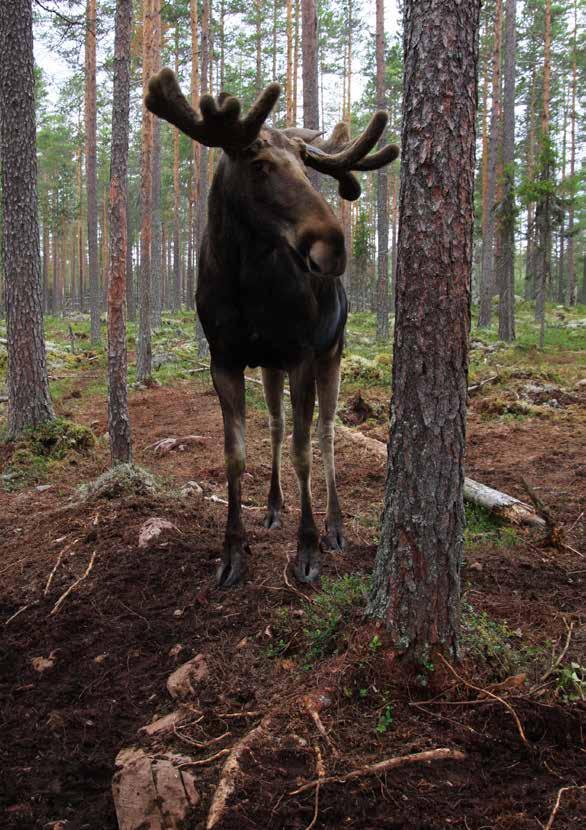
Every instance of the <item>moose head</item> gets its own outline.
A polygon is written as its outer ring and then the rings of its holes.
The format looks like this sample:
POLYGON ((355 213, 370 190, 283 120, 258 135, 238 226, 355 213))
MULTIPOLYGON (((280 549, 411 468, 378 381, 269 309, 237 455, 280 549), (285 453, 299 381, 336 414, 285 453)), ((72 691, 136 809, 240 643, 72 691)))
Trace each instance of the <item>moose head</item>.
POLYGON ((280 85, 274 82, 266 87, 245 117, 240 116, 240 102, 234 97, 223 93, 216 99, 210 95, 201 96, 198 113, 194 110, 181 92, 174 73, 167 67, 150 79, 145 105, 150 111, 169 122, 200 144, 224 149, 223 191, 240 215, 253 217, 255 234, 268 237, 277 236, 284 240, 303 269, 322 276, 338 276, 344 273, 346 263, 343 230, 333 211, 319 192, 312 187, 307 174, 308 167, 337 179, 340 196, 349 201, 357 200, 362 190, 352 171, 369 171, 385 166, 398 156, 399 150, 394 144, 369 155, 385 129, 388 114, 380 111, 376 113, 363 133, 351 142, 346 124, 338 124, 329 140, 319 142, 320 133, 312 130, 291 128, 279 130, 264 125, 280 94, 280 85))

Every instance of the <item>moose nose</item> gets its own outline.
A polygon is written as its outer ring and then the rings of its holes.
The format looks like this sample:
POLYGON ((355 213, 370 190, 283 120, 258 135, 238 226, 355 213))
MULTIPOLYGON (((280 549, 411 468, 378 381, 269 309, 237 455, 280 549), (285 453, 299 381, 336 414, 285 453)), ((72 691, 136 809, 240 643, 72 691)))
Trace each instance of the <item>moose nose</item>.
POLYGON ((330 276, 340 276, 344 273, 346 266, 346 254, 344 244, 334 244, 320 239, 314 242, 311 246, 308 253, 308 263, 312 272, 319 274, 330 276))

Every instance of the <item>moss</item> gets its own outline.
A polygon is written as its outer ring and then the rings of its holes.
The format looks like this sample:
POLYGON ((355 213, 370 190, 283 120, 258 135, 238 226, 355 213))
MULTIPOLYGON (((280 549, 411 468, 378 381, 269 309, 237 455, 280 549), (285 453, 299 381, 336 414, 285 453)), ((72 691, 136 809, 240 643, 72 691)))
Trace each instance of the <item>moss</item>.
POLYGON ((341 373, 343 382, 354 382, 358 381, 368 384, 381 384, 384 380, 384 373, 382 367, 373 360, 354 354, 342 359, 341 373))
POLYGON ((25 487, 41 483, 46 480, 49 472, 49 461, 45 458, 35 454, 28 448, 22 447, 13 451, 8 464, 5 467, 2 477, 3 486, 5 490, 10 491, 21 489, 25 487))
POLYGON ((49 457, 55 459, 62 459, 72 452, 86 454, 95 447, 96 439, 93 433, 88 427, 63 418, 56 418, 26 432, 22 440, 36 456, 49 457))
POLYGON ((78 491, 80 496, 85 499, 95 500, 100 499, 113 499, 128 496, 153 496, 161 494, 161 486, 153 475, 147 471, 132 464, 119 464, 105 472, 95 480, 81 486, 78 491))

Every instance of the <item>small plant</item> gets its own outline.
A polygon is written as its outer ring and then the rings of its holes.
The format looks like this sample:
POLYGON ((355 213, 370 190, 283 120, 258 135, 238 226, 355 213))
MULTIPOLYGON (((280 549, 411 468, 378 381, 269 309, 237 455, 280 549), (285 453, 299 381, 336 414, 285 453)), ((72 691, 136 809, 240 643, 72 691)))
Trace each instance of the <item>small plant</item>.
POLYGON ((512 674, 528 668, 530 664, 542 656, 542 650, 524 646, 519 641, 519 635, 508 627, 507 620, 501 621, 493 619, 484 611, 478 611, 465 599, 462 604, 461 643, 464 650, 475 659, 492 667, 495 679, 500 680, 512 674))
POLYGON ((382 646, 382 642, 377 633, 372 638, 369 644, 369 648, 372 653, 376 654, 382 646))
POLYGON ((391 705, 386 705, 386 706, 379 718, 378 722, 374 730, 379 734, 385 734, 390 727, 392 726, 394 719, 391 705))
POLYGON ((307 621, 304 633, 308 645, 307 660, 308 667, 316 660, 335 653, 337 649, 337 637, 342 620, 346 617, 351 609, 365 606, 369 586, 368 579, 362 574, 350 574, 334 580, 323 578, 322 583, 322 591, 312 602, 307 604, 305 611, 307 621))
POLYGON ((271 659, 278 658, 284 654, 290 644, 283 639, 279 639, 276 643, 270 643, 265 650, 265 655, 271 659))
POLYGON ((557 688, 562 698, 568 701, 586 701, 586 667, 577 662, 573 661, 570 664, 560 667, 557 673, 557 688))

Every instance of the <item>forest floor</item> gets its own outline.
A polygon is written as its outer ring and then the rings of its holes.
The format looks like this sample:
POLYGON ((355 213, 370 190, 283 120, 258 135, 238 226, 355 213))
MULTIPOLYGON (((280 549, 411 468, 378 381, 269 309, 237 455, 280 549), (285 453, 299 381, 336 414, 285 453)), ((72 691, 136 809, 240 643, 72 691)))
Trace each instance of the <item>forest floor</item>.
MULTIPOLYGON (((244 482, 245 517, 252 551, 246 584, 222 593, 213 586, 226 517, 221 414, 207 371, 196 372, 188 315, 167 321, 156 343, 159 386, 131 389, 130 404, 135 462, 156 476, 157 490, 108 498, 80 498, 77 488, 107 470, 109 462, 104 384, 105 352, 87 347, 87 320, 73 323, 77 354, 72 354, 65 322, 48 322, 49 362, 57 414, 89 427, 97 440, 94 448, 45 455, 29 444, 0 445, 0 742, 2 827, 107 830, 118 827, 111 790, 117 753, 125 747, 185 755, 199 795, 186 828, 203 828, 227 751, 260 723, 255 741, 241 754, 239 779, 217 828, 444 828, 518 830, 586 827, 586 628, 586 383, 586 307, 575 312, 553 311, 544 351, 534 348, 535 329, 522 319, 518 345, 506 348, 493 334, 474 335, 471 368, 471 389, 466 475, 527 501, 524 479, 565 529, 566 548, 544 547, 543 532, 501 524, 480 508, 469 507, 463 572, 463 661, 453 670, 437 662, 408 679, 395 670, 382 636, 364 623, 362 613, 375 554, 385 479, 385 467, 341 433, 336 442, 338 480, 349 544, 344 554, 323 553, 321 588, 299 587, 285 568, 295 550, 298 492, 288 458, 283 470, 287 509, 282 530, 265 531, 262 521, 270 468, 270 444, 260 387, 248 383, 247 471, 244 482), (137 730, 178 707, 165 687, 170 673, 198 654, 202 671, 183 707, 183 722, 162 740, 137 730), (440 747, 462 751, 466 760, 437 760, 290 793, 321 775, 338 776, 381 760, 440 747), (174 526, 141 548, 138 534, 149 518, 165 519, 174 526), (166 451, 154 445, 165 438, 195 436, 166 451)), ((340 412, 345 424, 385 441, 391 361, 374 343, 370 315, 351 317, 340 412)), ((318 450, 314 450, 314 507, 322 522, 326 494, 318 450)))

